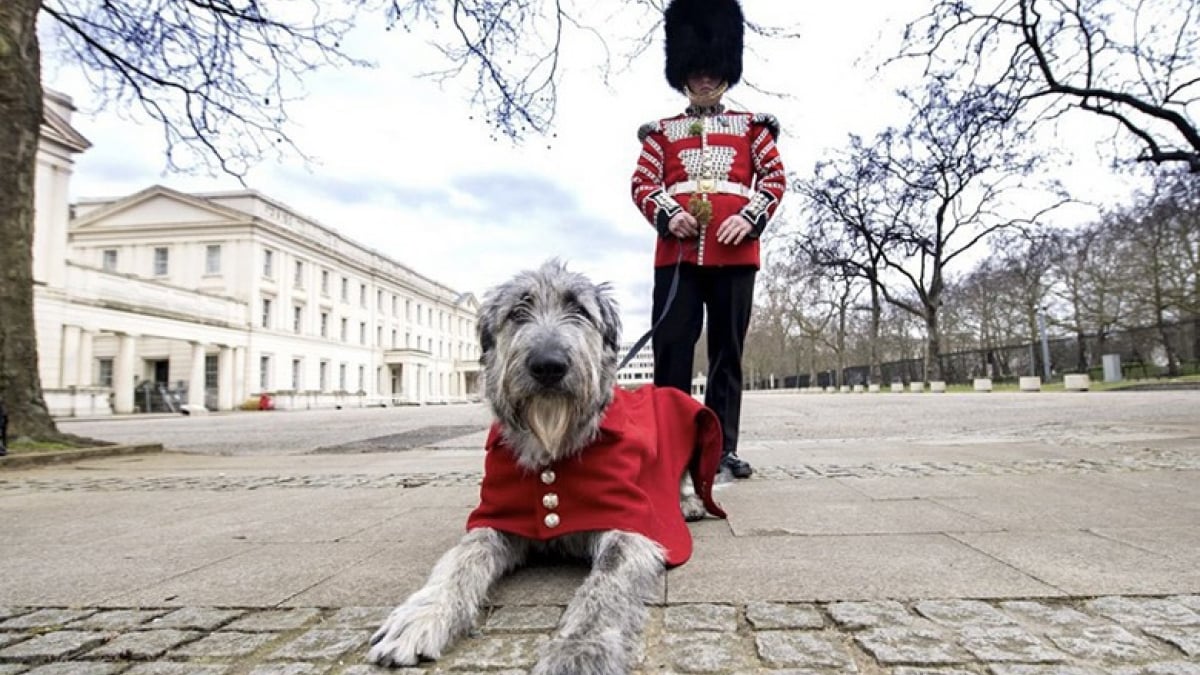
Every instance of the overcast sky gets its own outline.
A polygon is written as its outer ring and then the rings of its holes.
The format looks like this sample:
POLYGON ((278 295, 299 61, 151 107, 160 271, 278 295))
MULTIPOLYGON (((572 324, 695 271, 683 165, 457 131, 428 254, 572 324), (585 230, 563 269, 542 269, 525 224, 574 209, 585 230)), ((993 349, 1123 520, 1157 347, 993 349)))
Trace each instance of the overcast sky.
MULTIPOLYGON (((611 281, 622 309, 625 339, 633 340, 648 328, 654 233, 631 204, 628 183, 640 148, 635 131, 644 122, 678 113, 686 102, 664 82, 661 39, 639 59, 603 83, 596 42, 581 33, 567 35, 554 137, 528 137, 520 144, 492 140, 479 111, 468 106, 469 82, 440 86, 416 75, 445 65, 427 45, 429 35, 383 30, 383 19, 363 23, 348 43, 351 52, 376 63, 376 68, 318 73, 306 79, 307 98, 292 108, 292 138, 317 161, 307 167, 300 158, 258 165, 248 176, 248 186, 345 235, 453 288, 478 294, 516 272, 554 256, 598 280, 611 281)), ((743 0, 748 19, 790 27, 800 38, 768 43, 751 40, 745 55, 744 78, 788 96, 780 99, 738 86, 726 99, 735 107, 778 115, 784 130, 779 146, 787 168, 805 174, 827 150, 843 145, 848 133, 870 135, 899 120, 902 110, 892 92, 913 70, 898 67, 877 78, 876 66, 893 51, 903 24, 929 5, 921 0, 868 0, 816 3, 743 0)), ((73 96, 80 110, 74 122, 95 145, 78 159, 72 185, 73 198, 123 196, 157 183, 188 192, 241 189, 234 179, 165 174, 161 133, 107 111, 90 111, 87 86, 73 68, 59 67, 50 55, 44 73, 47 85, 73 96)), ((1084 143, 1083 163, 1097 160, 1084 143)))

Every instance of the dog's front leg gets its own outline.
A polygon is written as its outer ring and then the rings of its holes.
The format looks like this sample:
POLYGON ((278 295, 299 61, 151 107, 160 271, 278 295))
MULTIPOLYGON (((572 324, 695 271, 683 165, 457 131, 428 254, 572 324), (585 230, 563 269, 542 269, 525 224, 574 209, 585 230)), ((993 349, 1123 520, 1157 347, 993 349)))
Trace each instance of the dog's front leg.
POLYGON ((422 658, 437 659, 451 642, 464 634, 472 627, 487 593, 494 582, 525 559, 528 548, 527 541, 487 528, 471 530, 455 547, 445 553, 435 566, 426 584, 392 612, 372 638, 368 658, 372 662, 383 666, 414 665, 422 658))
POLYGON ((707 510, 702 500, 695 490, 691 476, 685 473, 681 479, 680 484, 680 505, 685 521, 692 522, 702 520, 707 515, 707 510))
POLYGON ((633 654, 642 632, 647 612, 645 602, 651 600, 657 581, 664 569, 663 554, 658 545, 642 535, 617 531, 596 533, 592 547, 593 565, 590 573, 572 599, 552 640, 547 644, 539 661, 533 671, 533 675, 625 675, 631 671, 633 654))

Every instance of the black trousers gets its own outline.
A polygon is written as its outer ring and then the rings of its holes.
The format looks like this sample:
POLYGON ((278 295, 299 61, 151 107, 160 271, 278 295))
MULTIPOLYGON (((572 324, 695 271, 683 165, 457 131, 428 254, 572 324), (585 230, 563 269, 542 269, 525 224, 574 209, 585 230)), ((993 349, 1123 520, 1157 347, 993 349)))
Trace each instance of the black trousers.
MULTIPOLYGON (((674 387, 690 394, 693 369, 695 345, 701 334, 707 313, 707 344, 709 365, 704 403, 716 413, 723 429, 725 455, 737 451, 743 383, 742 361, 743 347, 751 315, 756 269, 750 266, 706 267, 684 264, 679 266, 680 274, 676 295, 665 317, 653 335, 654 379, 656 385, 674 387)), ((653 297, 653 316, 655 320, 662 315, 676 266, 656 267, 653 297)))

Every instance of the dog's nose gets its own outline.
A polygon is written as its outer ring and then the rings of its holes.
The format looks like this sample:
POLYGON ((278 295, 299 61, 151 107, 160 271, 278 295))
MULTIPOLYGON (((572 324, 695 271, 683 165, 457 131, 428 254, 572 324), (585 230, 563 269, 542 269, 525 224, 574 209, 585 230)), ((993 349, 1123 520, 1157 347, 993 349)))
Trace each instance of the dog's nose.
POLYGON ((543 386, 551 386, 561 381, 566 375, 569 365, 565 352, 558 350, 549 350, 530 356, 528 363, 530 372, 536 381, 543 386))

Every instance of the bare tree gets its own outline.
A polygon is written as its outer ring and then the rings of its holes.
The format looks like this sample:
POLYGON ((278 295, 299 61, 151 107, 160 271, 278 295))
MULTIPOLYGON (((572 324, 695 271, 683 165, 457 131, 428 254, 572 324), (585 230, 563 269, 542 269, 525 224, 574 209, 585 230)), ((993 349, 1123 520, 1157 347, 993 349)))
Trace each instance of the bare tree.
POLYGON ((881 278, 886 268, 885 251, 896 246, 897 219, 902 212, 908 193, 887 179, 885 163, 877 153, 884 141, 868 147, 859 136, 850 136, 848 148, 831 158, 818 162, 811 178, 791 181, 794 189, 802 196, 806 225, 790 242, 791 255, 831 269, 838 275, 860 278, 866 282, 869 295, 868 382, 879 383, 881 377, 879 344, 884 290, 881 278))
POLYGON ((882 134, 872 156, 881 163, 883 179, 892 183, 886 202, 889 244, 882 248, 882 259, 889 276, 880 287, 887 301, 923 320, 926 331, 925 380, 942 380, 940 313, 949 270, 1000 232, 1031 226, 1066 201, 1043 185, 1041 190, 1027 178, 1040 161, 1036 154, 1029 153, 1021 133, 1010 126, 1011 108, 1008 101, 987 91, 960 97, 934 81, 918 92, 907 95, 914 109, 913 121, 902 131, 882 134), (1017 205, 1017 197, 1042 206, 1017 205))
POLYGON ((1098 336, 1100 350, 1114 330, 1129 320, 1133 269, 1128 264, 1128 254, 1110 223, 1101 221, 1064 234, 1049 242, 1047 248, 1055 253, 1051 269, 1055 279, 1053 294, 1065 310, 1050 320, 1053 324, 1070 331, 1076 338, 1077 348, 1075 372, 1087 372, 1092 363, 1086 349, 1088 333, 1098 336))
POLYGON ((958 83, 965 89, 989 90, 1015 102, 1027 123, 1054 121, 1073 108, 1113 121, 1116 135, 1138 148, 1133 158, 1140 162, 1186 164, 1193 173, 1200 172, 1200 127, 1196 126, 1200 85, 1200 11, 1193 0, 997 0, 937 0, 930 11, 907 26, 898 59, 921 58, 927 75, 958 83))
POLYGON ((1197 230, 1196 177, 1191 176, 1160 175, 1151 190, 1141 196, 1135 204, 1120 211, 1111 224, 1112 234, 1120 239, 1125 254, 1131 265, 1136 265, 1138 272, 1130 275, 1130 286, 1136 291, 1133 300, 1137 313, 1154 326, 1166 359, 1167 375, 1180 374, 1180 348, 1170 330, 1171 325, 1196 317, 1195 305, 1191 302, 1196 286, 1197 230))

